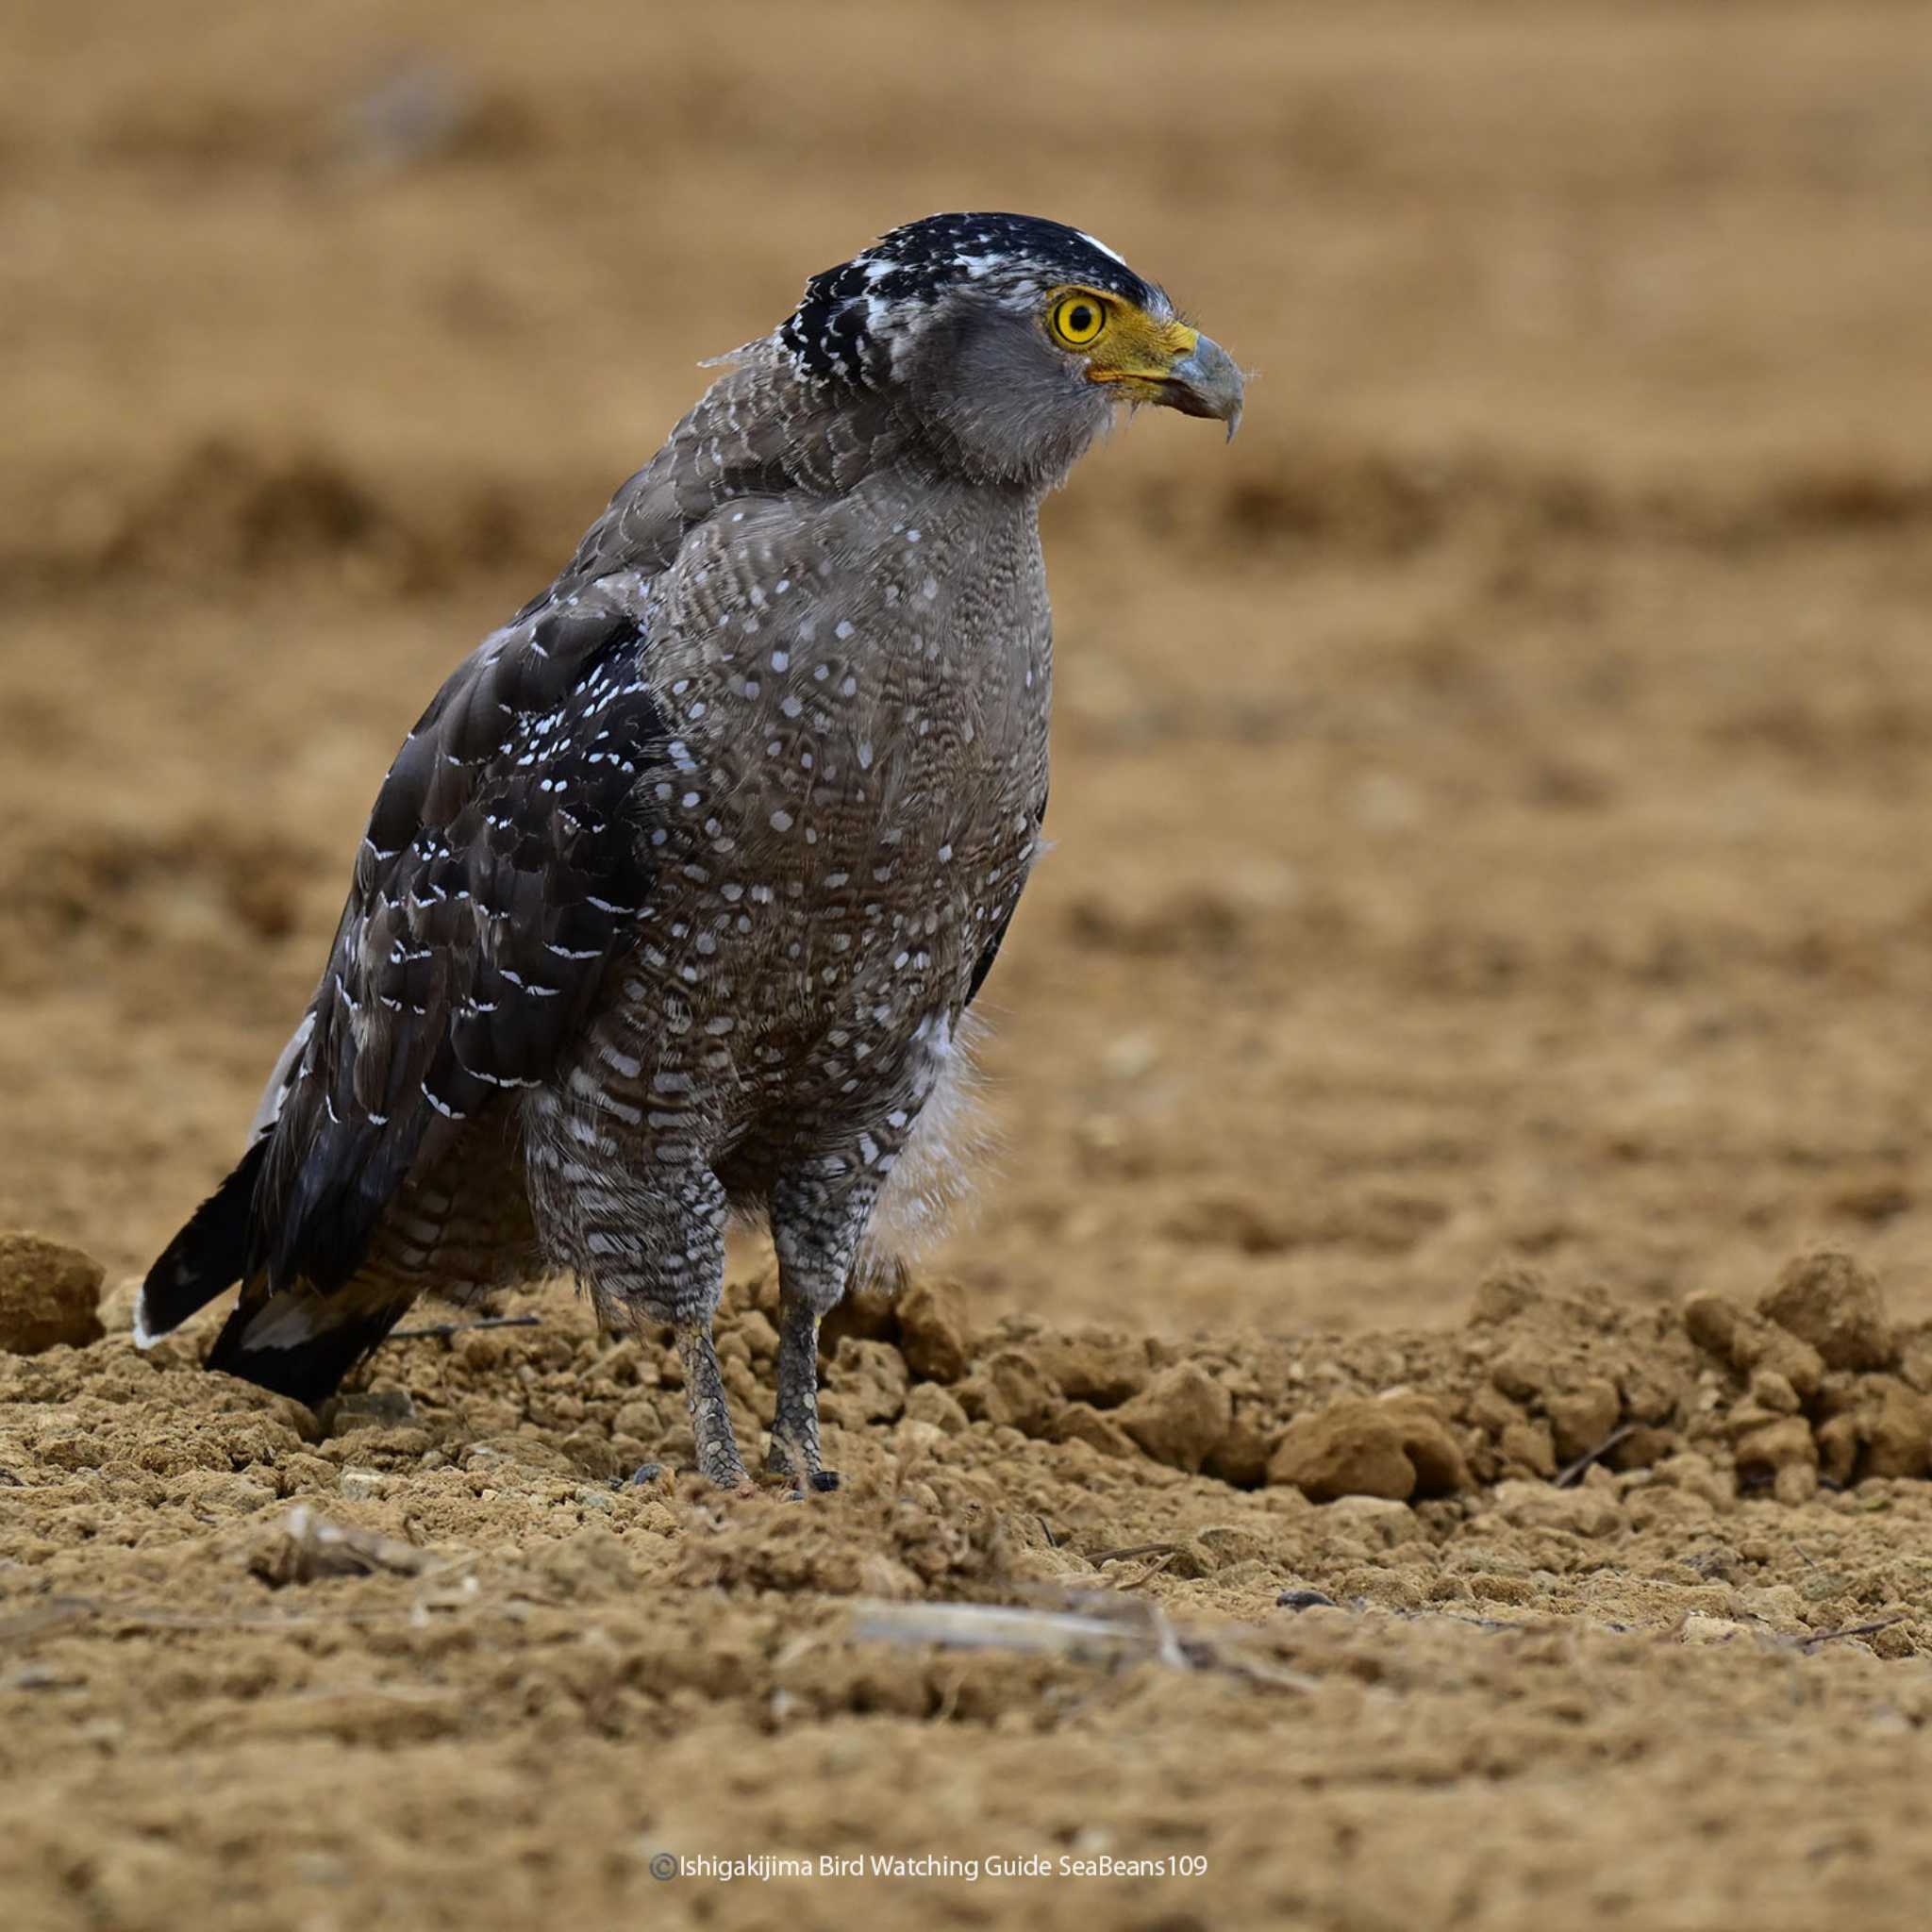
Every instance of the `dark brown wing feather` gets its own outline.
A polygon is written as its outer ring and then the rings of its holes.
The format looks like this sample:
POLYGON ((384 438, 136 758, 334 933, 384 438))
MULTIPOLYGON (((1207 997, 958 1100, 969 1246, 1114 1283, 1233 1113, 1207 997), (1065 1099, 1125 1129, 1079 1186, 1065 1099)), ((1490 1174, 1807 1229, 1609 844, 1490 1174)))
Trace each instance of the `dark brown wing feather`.
POLYGON ((275 1124, 255 1209, 255 1242, 244 1273, 264 1275, 271 1293, 301 1281, 326 1294, 356 1274, 385 1207, 412 1167, 436 1158, 463 1125, 506 1092, 536 1084, 550 1073, 651 891, 646 844, 631 806, 641 776, 664 758, 665 729, 641 676, 639 617, 626 599, 594 588, 521 625, 497 650, 487 645, 448 681, 399 754, 375 802, 347 906, 312 1009, 315 1022, 275 1124))

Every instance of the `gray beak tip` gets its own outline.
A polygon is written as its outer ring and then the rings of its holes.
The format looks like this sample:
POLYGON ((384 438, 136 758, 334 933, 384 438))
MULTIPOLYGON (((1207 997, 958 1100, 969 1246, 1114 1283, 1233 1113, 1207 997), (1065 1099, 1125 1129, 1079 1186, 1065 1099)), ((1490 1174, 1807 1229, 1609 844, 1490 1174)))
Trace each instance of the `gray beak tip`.
POLYGON ((1232 440, 1241 421, 1244 401, 1244 380, 1237 364, 1218 343, 1203 334, 1189 356, 1173 366, 1167 376, 1173 406, 1189 414, 1225 422, 1228 440, 1232 440))

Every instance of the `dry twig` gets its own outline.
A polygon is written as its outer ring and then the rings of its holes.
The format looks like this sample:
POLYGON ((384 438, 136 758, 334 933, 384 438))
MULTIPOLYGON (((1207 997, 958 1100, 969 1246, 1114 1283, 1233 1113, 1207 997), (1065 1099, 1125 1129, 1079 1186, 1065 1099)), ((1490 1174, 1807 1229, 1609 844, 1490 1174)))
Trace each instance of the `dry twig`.
POLYGON ((1646 1424, 1634 1419, 1620 1425, 1598 1445, 1564 1467, 1554 1478, 1554 1487, 1560 1488, 1573 1487, 1591 1467, 1646 1424))
POLYGON ((1069 1592, 1062 1607, 1051 1607, 974 1604, 927 1604, 862 1600, 856 1605, 851 1635, 856 1641, 1050 1656, 1113 1666, 1156 1663, 1173 1669, 1225 1672, 1275 1689, 1311 1690, 1314 1680, 1242 1652, 1215 1636, 1179 1633, 1159 1607, 1144 1599, 1108 1591, 1069 1592))
POLYGON ((460 1333, 481 1330, 541 1325, 541 1317, 532 1314, 482 1317, 475 1320, 393 1329, 385 1339, 386 1343, 411 1339, 439 1339, 446 1341, 460 1333))
POLYGON ((1860 1624, 1814 1634, 1799 1641, 1798 1648, 1807 1653, 1824 1643, 1836 1641, 1857 1639, 1876 1634, 1907 1621, 1902 1614, 1860 1624))

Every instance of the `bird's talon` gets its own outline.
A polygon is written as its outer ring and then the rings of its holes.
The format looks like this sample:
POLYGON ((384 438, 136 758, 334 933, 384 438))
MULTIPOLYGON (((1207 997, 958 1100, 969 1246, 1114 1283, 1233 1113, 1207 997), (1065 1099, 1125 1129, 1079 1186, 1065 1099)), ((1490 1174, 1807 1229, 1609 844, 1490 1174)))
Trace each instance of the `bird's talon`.
POLYGON ((829 1493, 841 1489, 841 1477, 838 1472, 822 1469, 813 1473, 809 1478, 809 1489, 820 1493, 829 1493))

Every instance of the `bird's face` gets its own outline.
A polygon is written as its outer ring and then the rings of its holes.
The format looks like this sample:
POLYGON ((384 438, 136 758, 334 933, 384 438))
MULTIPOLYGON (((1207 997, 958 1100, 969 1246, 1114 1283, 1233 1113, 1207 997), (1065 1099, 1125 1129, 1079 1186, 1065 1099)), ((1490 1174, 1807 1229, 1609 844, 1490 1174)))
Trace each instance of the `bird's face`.
POLYGON ((1039 322, 1050 343, 1073 359, 1073 374, 1090 384, 1107 386, 1113 401, 1171 406, 1183 413, 1224 421, 1230 441, 1240 422, 1245 387, 1239 369, 1219 344, 1175 316, 1163 294, 1152 309, 1118 294, 1075 284, 1051 291, 1040 307, 1039 322))
POLYGON ((853 260, 815 277, 778 337, 804 376, 884 395, 926 436, 942 458, 977 475, 1031 483, 1056 483, 1105 425, 1115 405, 1151 403, 1225 422, 1232 436, 1244 397, 1241 374, 1222 347, 1178 318, 1167 295, 1091 237, 1058 224, 1005 214, 939 215, 894 231, 853 260))

